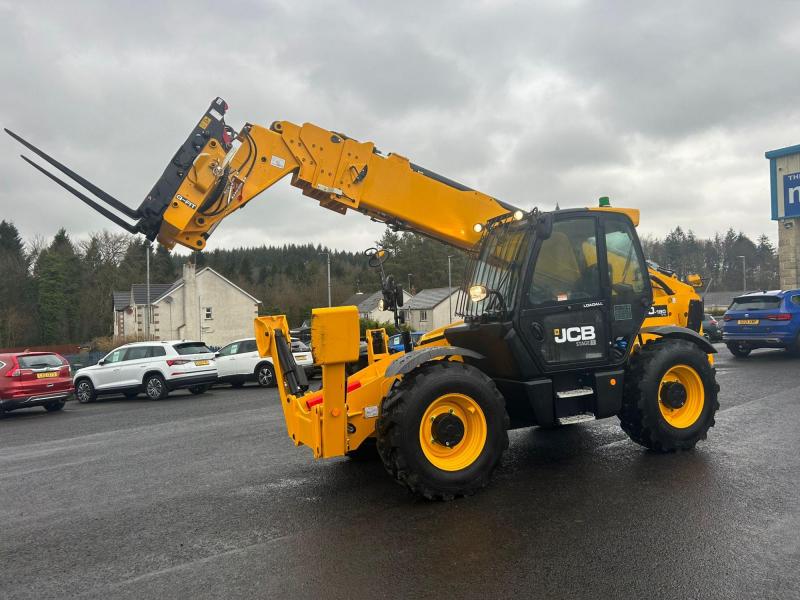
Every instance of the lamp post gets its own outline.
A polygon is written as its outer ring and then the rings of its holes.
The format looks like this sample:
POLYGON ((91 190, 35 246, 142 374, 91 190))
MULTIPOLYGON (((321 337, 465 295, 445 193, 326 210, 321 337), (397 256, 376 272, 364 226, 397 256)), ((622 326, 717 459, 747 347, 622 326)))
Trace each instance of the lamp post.
POLYGON ((411 294, 413 294, 412 289, 412 279, 413 275, 412 273, 408 273, 408 292, 411 294))
POLYGON ((448 263, 448 288, 449 296, 448 294, 449 317, 449 322, 452 322, 453 318, 452 307, 452 290, 451 267, 451 259, 453 255, 447 255, 448 263))
POLYGON ((145 309, 145 338, 148 342, 150 339, 150 325, 151 303, 150 278, 150 260, 151 244, 149 240, 145 243, 146 257, 146 293, 147 297, 145 309))
POLYGON ((320 255, 326 255, 327 271, 327 289, 328 303, 328 307, 332 306, 331 293, 331 289, 330 258, 330 252, 321 252, 320 255))
POLYGON ((742 260, 743 280, 743 292, 746 292, 747 288, 746 283, 746 259, 744 255, 737 256, 742 260))

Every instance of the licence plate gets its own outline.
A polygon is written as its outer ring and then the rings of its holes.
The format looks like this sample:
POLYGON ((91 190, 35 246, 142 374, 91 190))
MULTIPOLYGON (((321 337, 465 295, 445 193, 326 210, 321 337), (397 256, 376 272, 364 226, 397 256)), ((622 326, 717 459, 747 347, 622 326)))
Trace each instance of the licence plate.
POLYGON ((40 373, 37 373, 36 376, 38 379, 47 378, 54 378, 58 376, 58 372, 44 372, 40 373))
POLYGON ((736 322, 740 325, 755 325, 759 324, 759 320, 758 319, 752 320, 754 319, 741 319, 736 322))
POLYGON ((209 364, 209 360, 198 360, 194 362, 196 366, 205 366, 209 364))

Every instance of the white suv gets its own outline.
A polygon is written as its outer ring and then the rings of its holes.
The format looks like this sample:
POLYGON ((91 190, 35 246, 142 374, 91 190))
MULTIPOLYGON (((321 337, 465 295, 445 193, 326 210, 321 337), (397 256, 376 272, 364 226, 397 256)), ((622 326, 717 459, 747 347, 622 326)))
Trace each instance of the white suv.
MULTIPOLYGON (((256 381, 261 387, 274 387, 276 383, 275 373, 271 358, 267 357, 260 357, 257 347, 255 338, 247 338, 232 342, 219 350, 215 356, 219 381, 230 384, 234 387, 242 387, 246 381, 256 381)), ((292 352, 296 363, 305 369, 310 375, 314 368, 311 350, 304 344, 297 340, 292 340, 292 352)))
POLYGON ((74 376, 75 394, 80 403, 92 402, 100 395, 122 394, 131 399, 143 391, 152 400, 164 399, 171 390, 186 388, 193 394, 202 394, 218 378, 213 353, 203 342, 181 341, 168 341, 138 342, 124 345, 112 351, 95 365, 78 370, 74 376))

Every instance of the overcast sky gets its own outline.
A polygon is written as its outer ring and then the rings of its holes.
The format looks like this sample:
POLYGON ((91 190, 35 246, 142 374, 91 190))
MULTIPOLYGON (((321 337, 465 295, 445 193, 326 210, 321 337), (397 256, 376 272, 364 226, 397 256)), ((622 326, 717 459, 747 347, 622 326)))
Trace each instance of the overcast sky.
MULTIPOLYGON (((219 94, 231 105, 227 120, 236 130, 246 121, 267 125, 276 119, 315 123, 406 156, 415 162, 517 206, 546 208, 593 205, 599 195, 610 195, 613 204, 642 208, 640 233, 662 235, 678 224, 705 237, 731 226, 755 237, 763 231, 775 239, 776 225, 769 220, 769 173, 764 151, 800 143, 799 97, 800 5, 796 2, 709 1, 685 2, 404 2, 203 1, 74 2, 0 0, 0 121, 133 206, 137 206, 212 99, 219 94)), ((381 235, 382 227, 355 213, 343 217, 321 208, 283 181, 220 225, 207 248, 312 241, 343 249, 361 250, 381 235)), ((17 158, 21 147, 4 135, 0 141, 0 217, 13 219, 24 236, 51 236, 63 225, 76 238, 110 225, 17 158)))

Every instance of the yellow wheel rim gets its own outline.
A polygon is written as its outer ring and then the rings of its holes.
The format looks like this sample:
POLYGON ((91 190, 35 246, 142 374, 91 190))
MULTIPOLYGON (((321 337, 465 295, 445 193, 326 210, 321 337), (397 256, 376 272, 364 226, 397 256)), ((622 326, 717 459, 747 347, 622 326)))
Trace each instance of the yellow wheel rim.
POLYGON ((670 426, 682 429, 692 426, 699 418, 703 410, 705 399, 705 394, 702 379, 695 369, 683 364, 671 367, 664 375, 659 385, 658 396, 661 415, 670 426), (670 397, 670 386, 674 386, 679 383, 685 392, 682 404, 680 389, 670 397))
POLYGON ((477 460, 485 445, 487 437, 487 425, 485 415, 476 401, 465 395, 457 393, 449 393, 436 398, 428 407, 420 424, 419 434, 421 447, 425 456, 435 467, 447 471, 456 471, 466 468, 477 460), (452 430, 459 431, 463 425, 463 435, 452 436, 452 430), (460 421, 460 426, 454 419, 460 421), (451 435, 444 435, 447 431, 451 435), (445 443, 450 443, 449 448, 445 443))

